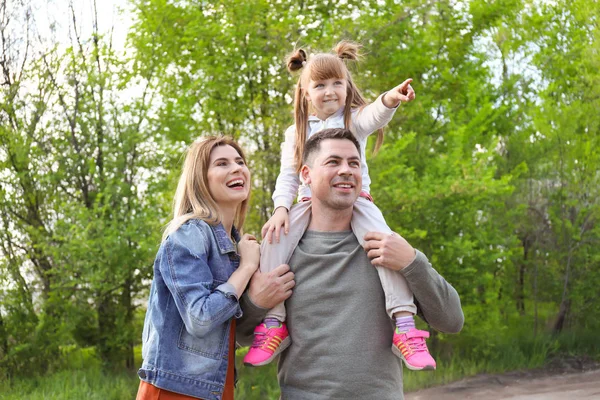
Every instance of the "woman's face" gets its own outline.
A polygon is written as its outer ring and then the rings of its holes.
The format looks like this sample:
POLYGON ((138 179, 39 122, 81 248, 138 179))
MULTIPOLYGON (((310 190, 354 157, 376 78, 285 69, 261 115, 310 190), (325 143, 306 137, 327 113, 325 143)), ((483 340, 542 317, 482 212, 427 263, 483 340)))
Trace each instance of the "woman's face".
POLYGON ((228 207, 235 208, 248 198, 250 190, 250 173, 244 161, 238 152, 231 145, 225 145, 221 146, 216 146, 211 152, 208 170, 207 172, 208 186, 210 192, 220 208, 228 207))

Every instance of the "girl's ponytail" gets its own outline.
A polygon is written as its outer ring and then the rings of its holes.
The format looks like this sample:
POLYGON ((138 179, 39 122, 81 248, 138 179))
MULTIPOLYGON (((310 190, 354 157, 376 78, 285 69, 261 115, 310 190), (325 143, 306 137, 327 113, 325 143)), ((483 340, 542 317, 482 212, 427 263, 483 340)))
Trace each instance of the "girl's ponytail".
POLYGON ((341 59, 345 61, 345 60, 356 61, 360 60, 361 56, 360 51, 360 46, 356 43, 349 41, 340 41, 333 49, 334 53, 341 59))
MULTIPOLYGON (((296 171, 299 172, 301 167, 302 154, 304 149, 304 145, 306 141, 306 132, 308 124, 309 106, 307 99, 306 99, 302 85, 302 78, 301 76, 296 85, 294 100, 294 111, 296 132, 295 137, 296 144, 294 152, 294 158, 296 166, 296 171)), ((307 53, 302 48, 296 50, 287 57, 286 62, 288 71, 293 73, 300 70, 306 65, 307 59, 307 53)))
MULTIPOLYGON (((344 110, 344 124, 346 129, 350 129, 351 121, 351 112, 353 107, 359 108, 359 113, 367 104, 361 92, 355 85, 352 79, 350 71, 347 71, 348 91, 348 95, 346 101, 346 106, 344 110)), ((336 45, 333 50, 336 55, 343 61, 358 61, 362 58, 362 54, 360 54, 360 45, 350 41, 346 41, 342 40, 336 45)), ((375 156, 383 144, 384 138, 383 127, 377 130, 377 136, 373 153, 375 156)))
POLYGON ((287 67, 290 72, 295 72, 303 68, 304 65, 306 64, 307 56, 306 52, 302 49, 298 49, 288 56, 287 61, 287 67))

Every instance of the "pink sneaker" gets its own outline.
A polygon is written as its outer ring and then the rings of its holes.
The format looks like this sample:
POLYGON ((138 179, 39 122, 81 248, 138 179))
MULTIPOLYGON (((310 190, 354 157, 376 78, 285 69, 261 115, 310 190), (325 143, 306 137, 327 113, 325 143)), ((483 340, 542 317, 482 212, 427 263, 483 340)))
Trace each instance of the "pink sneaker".
POLYGON ((436 370, 436 363, 430 354, 425 342, 425 339, 430 337, 429 332, 411 328, 408 332, 400 333, 397 327, 394 332, 392 349, 394 354, 403 360, 407 368, 414 370, 436 370))
POLYGON ((267 328, 265 324, 261 323, 255 328, 253 344, 243 360, 244 364, 248 366, 261 366, 270 363, 274 358, 291 344, 291 340, 285 323, 281 323, 279 327, 275 327, 267 328))

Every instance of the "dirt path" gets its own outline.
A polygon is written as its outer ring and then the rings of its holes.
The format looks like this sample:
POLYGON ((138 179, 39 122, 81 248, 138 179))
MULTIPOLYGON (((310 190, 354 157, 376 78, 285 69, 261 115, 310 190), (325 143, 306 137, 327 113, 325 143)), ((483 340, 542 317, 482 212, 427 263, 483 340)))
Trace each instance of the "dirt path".
POLYGON ((546 368, 542 370, 509 373, 500 375, 481 375, 459 381, 446 385, 405 394, 406 400, 447 400, 480 399, 492 400, 499 399, 524 400, 559 400, 600 399, 600 369, 598 364, 576 365, 574 369, 568 362, 558 368, 546 368))

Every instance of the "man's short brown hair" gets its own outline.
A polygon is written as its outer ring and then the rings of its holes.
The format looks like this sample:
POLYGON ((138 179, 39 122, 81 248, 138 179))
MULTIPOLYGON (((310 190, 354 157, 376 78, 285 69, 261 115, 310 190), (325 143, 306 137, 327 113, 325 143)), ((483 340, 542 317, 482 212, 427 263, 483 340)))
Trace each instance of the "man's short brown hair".
POLYGON ((312 155, 316 153, 320 150, 321 144, 324 140, 332 139, 341 140, 349 140, 354 144, 360 156, 361 152, 359 142, 349 129, 341 128, 329 128, 318 132, 310 137, 307 141, 305 145, 302 160, 303 165, 307 164, 312 155))

